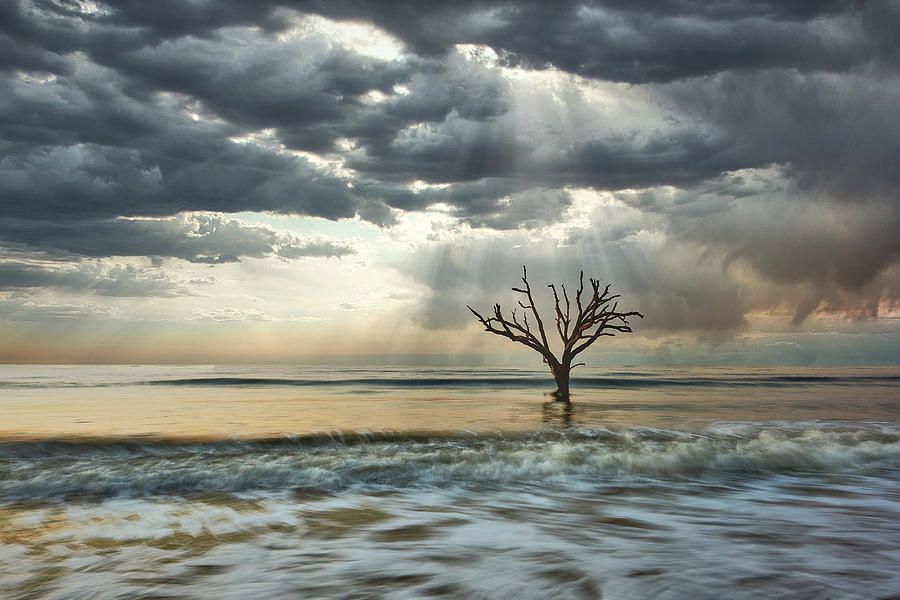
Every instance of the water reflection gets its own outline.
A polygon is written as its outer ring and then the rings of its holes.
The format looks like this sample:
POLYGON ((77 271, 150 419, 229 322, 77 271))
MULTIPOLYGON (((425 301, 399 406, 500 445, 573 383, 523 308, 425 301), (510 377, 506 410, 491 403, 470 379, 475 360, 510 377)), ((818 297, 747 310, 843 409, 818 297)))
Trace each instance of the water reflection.
POLYGON ((570 401, 565 401, 556 400, 542 403, 542 423, 549 425, 560 427, 567 427, 571 426, 574 413, 574 404, 570 401))

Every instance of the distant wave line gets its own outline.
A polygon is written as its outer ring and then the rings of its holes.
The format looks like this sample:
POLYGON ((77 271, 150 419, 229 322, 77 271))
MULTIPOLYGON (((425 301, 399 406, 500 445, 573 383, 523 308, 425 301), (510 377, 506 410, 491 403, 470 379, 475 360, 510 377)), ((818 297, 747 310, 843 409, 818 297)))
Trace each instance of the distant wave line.
MULTIPOLYGON (((299 379, 287 378, 229 377, 191 378, 147 381, 147 385, 252 386, 367 386, 390 387, 510 387, 518 385, 552 385, 550 378, 541 376, 521 376, 517 377, 466 378, 452 377, 388 377, 325 379, 299 379)), ((710 386, 738 386, 742 387, 815 384, 825 383, 842 384, 855 384, 877 382, 900 382, 900 375, 862 376, 787 376, 717 378, 703 377, 671 378, 593 377, 573 377, 573 385, 588 387, 646 387, 669 386, 703 387, 710 386)))
MULTIPOLYGON (((548 377, 536 375, 509 377, 389 377, 305 378, 243 377, 202 377, 113 382, 0 382, 0 388, 116 387, 134 385, 170 386, 227 387, 360 387, 383 388, 507 388, 543 386, 552 387, 552 380, 548 377)), ((615 377, 603 376, 573 377, 573 386, 587 388, 710 387, 774 387, 830 384, 835 385, 886 385, 900 382, 900 375, 860 375, 856 376, 820 375, 778 375, 774 376, 693 377, 615 377)))

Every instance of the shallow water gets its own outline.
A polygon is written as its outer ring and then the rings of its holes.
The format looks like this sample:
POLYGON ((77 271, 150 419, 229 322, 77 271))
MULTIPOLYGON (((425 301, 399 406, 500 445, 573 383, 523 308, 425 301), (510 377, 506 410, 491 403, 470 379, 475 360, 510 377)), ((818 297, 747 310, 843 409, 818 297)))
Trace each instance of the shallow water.
POLYGON ((474 597, 479 598, 887 598, 900 594, 900 375, 891 370, 725 370, 584 372, 571 407, 549 401, 544 374, 510 369, 294 369, 271 367, 0 367, 0 598, 474 597))

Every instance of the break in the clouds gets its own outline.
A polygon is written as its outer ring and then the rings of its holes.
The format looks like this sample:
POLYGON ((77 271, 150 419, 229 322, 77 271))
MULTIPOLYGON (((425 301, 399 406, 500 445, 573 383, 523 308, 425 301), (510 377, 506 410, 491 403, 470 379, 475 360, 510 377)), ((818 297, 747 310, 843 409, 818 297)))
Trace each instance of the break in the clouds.
POLYGON ((495 2, 480 0, 429 3, 268 0, 260 2, 123 2, 31 0, 0 5, 0 289, 9 319, 53 319, 53 306, 86 306, 119 319, 180 320, 316 323, 359 318, 375 329, 402 322, 428 339, 434 329, 466 327, 465 303, 488 303, 513 281, 523 261, 546 279, 572 278, 581 268, 611 280, 649 315, 643 329, 653 337, 686 333, 703 337, 753 333, 771 318, 795 328, 816 318, 891 322, 900 299, 900 4, 895 0, 851 2, 762 1, 728 2, 495 2))

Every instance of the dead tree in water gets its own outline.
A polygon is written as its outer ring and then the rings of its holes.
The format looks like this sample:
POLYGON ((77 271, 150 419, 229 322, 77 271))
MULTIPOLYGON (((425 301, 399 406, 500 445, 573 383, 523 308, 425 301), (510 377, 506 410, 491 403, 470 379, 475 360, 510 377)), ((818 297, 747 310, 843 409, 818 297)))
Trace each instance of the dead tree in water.
POLYGON ((632 333, 628 319, 635 316, 643 318, 642 314, 636 311, 618 312, 618 294, 609 294, 610 284, 601 290, 600 280, 589 278, 590 288, 585 297, 584 272, 580 272, 579 287, 574 297, 577 314, 572 314, 572 304, 565 285, 561 285, 562 301, 554 284, 547 285, 552 291, 555 303, 555 319, 556 329, 562 343, 562 353, 558 359, 551 349, 542 319, 536 307, 527 277, 527 269, 523 265, 523 278, 524 288, 511 288, 516 292, 524 294, 526 302, 519 300, 518 305, 523 311, 521 319, 517 316, 517 309, 513 309, 509 319, 503 316, 500 303, 493 306, 493 316, 485 317, 471 307, 467 306, 487 331, 525 345, 540 353, 551 372, 557 385, 555 395, 558 400, 569 401, 570 370, 585 363, 573 363, 575 357, 585 350, 601 337, 610 337, 620 333, 632 333), (529 323, 529 312, 533 317, 535 323, 529 323), (536 325, 536 334, 531 328, 536 325))

